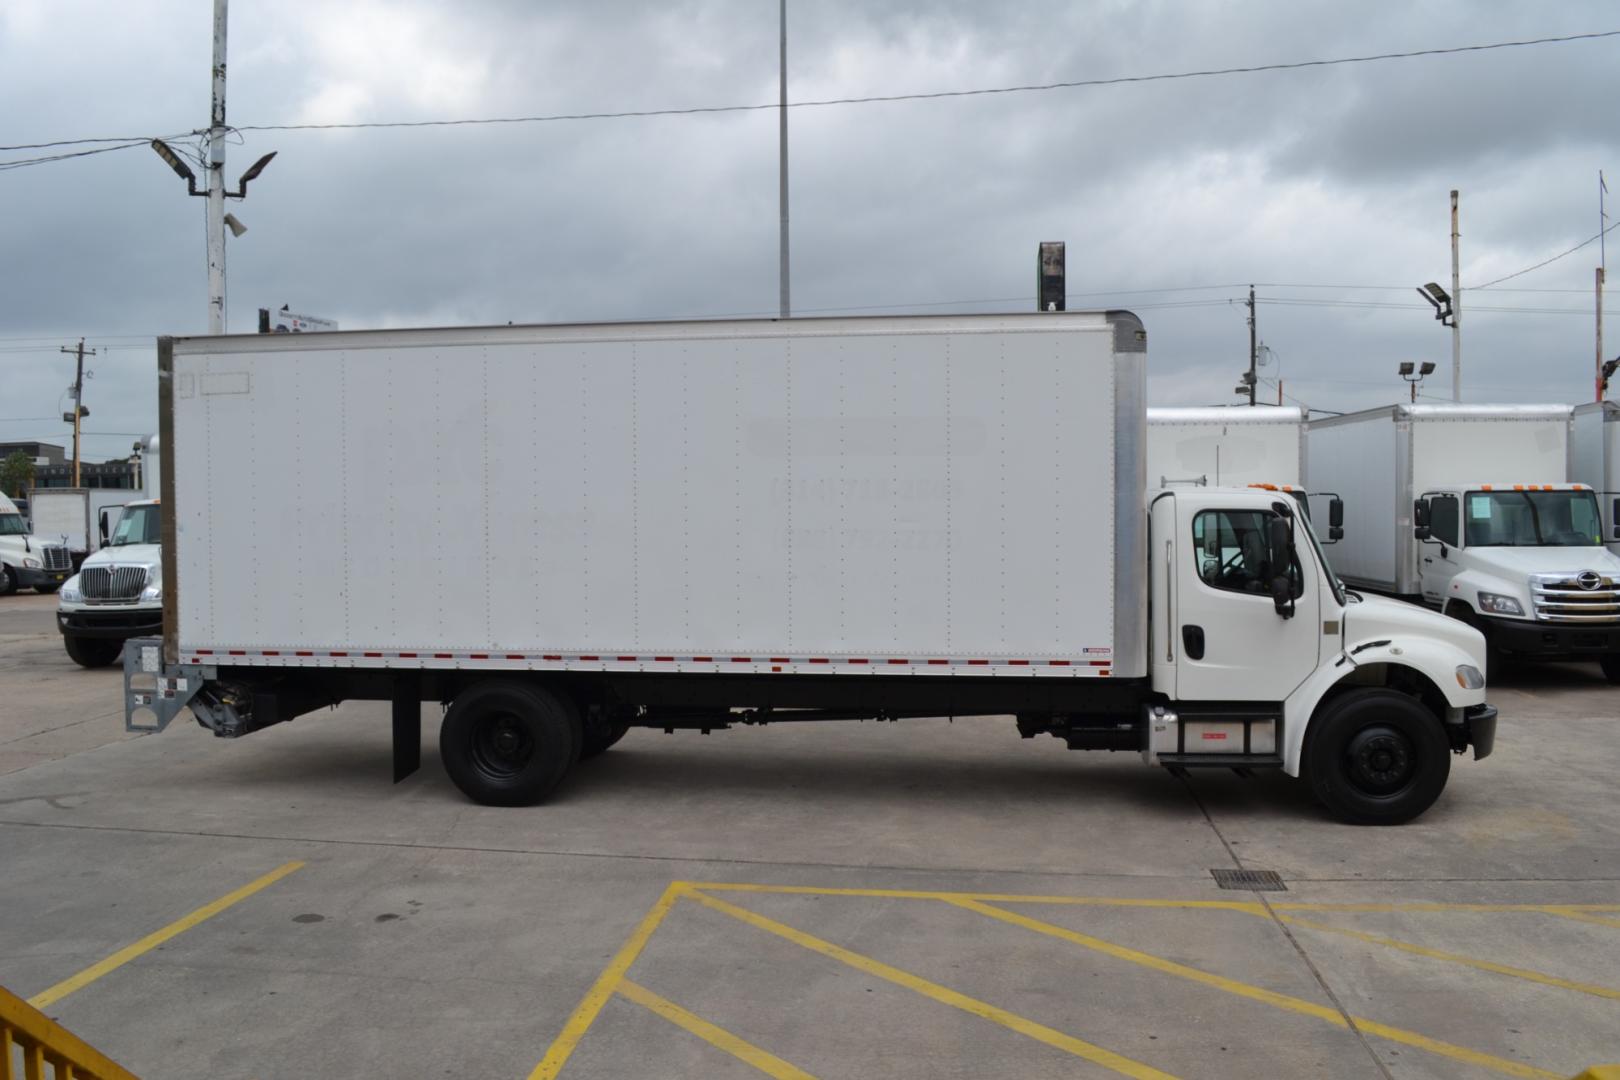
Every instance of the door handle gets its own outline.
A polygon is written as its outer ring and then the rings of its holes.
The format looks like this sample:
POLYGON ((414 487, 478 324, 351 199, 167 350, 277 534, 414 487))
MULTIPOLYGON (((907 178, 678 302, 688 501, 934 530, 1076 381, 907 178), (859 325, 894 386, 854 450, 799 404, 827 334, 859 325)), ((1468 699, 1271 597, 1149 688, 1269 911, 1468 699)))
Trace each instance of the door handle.
POLYGON ((1205 649, 1205 636, 1203 628, 1199 626, 1189 624, 1182 627, 1182 635, 1185 654, 1190 659, 1195 661, 1203 659, 1205 649))
POLYGON ((1422 560, 1426 564, 1432 564, 1434 560, 1432 557, 1426 557, 1422 560))

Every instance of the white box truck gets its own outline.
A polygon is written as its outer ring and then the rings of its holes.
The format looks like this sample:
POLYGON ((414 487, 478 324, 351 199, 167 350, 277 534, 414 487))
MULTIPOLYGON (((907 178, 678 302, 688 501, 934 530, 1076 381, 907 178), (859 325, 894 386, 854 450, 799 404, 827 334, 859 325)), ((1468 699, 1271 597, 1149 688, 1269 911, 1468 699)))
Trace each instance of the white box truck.
POLYGON ((1347 598, 1324 563, 1307 521, 1272 491, 1207 487, 1145 493, 1145 334, 1134 315, 1118 312, 501 327, 159 339, 164 636, 125 649, 126 721, 133 730, 162 729, 184 706, 217 735, 233 738, 350 698, 393 702, 396 779, 417 767, 422 701, 446 704, 438 745, 450 777, 473 800, 513 806, 540 801, 580 758, 603 752, 631 726, 702 731, 773 722, 1010 714, 1024 737, 1050 733, 1076 749, 1126 750, 1168 767, 1278 768, 1307 778, 1322 801, 1344 820, 1391 824, 1421 813, 1442 791, 1452 752, 1490 753, 1497 714, 1484 698, 1484 643, 1475 630, 1406 604, 1347 598))
POLYGON ((1318 523, 1329 522, 1323 544, 1334 544, 1342 535, 1344 504, 1336 492, 1306 492, 1304 470, 1305 415, 1299 407, 1233 407, 1154 407, 1147 409, 1147 442, 1148 482, 1154 486, 1203 485, 1226 486, 1258 486, 1292 495, 1318 523))
POLYGON ((71 556, 66 547, 52 538, 34 534, 15 502, 0 492, 0 596, 8 595, 21 588, 32 588, 41 593, 55 592, 72 574, 71 556))
POLYGON ((1620 558, 1604 548, 1598 499, 1590 486, 1570 483, 1566 475, 1571 406, 1399 405, 1311 422, 1307 437, 1307 482, 1342 489, 1355 512, 1345 542, 1335 549, 1334 567, 1348 584, 1416 600, 1478 627, 1498 653, 1531 659, 1596 659, 1611 682, 1620 682, 1620 558))
POLYGON ((119 493, 137 496, 122 506, 110 526, 106 543, 82 562, 77 573, 62 586, 58 596, 57 622, 67 654, 79 665, 88 668, 105 667, 118 659, 128 638, 163 633, 160 489, 160 438, 151 435, 143 444, 143 491, 119 493))
POLYGON ((1610 551, 1620 557, 1620 404, 1612 400, 1576 405, 1572 415, 1568 456, 1570 480, 1593 488, 1598 497, 1604 527, 1603 536, 1610 551))

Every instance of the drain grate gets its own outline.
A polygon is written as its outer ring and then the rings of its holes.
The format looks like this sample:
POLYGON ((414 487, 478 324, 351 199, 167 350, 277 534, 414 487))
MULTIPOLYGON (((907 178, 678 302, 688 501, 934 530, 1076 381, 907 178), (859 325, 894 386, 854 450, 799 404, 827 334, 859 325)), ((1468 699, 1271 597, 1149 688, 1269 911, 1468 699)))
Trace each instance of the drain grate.
POLYGON ((1211 869, 1211 872, 1218 886, 1223 889, 1234 890, 1265 891, 1286 891, 1287 887, 1278 873, 1268 870, 1211 869))

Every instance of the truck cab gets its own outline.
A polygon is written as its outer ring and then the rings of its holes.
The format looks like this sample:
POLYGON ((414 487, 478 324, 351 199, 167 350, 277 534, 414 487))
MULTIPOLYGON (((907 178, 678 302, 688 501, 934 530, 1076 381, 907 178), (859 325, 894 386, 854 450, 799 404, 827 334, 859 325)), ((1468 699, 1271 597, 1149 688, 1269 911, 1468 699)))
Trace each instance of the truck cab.
POLYGON ((135 636, 159 634, 162 630, 162 574, 160 501, 144 500, 126 504, 105 546, 85 559, 78 573, 60 588, 57 623, 70 658, 85 668, 108 666, 119 657, 125 640, 135 636))
POLYGON ((1484 701, 1485 642, 1477 630, 1414 605, 1346 590, 1335 576, 1306 515, 1288 497, 1261 489, 1177 488, 1150 493, 1150 656, 1152 689, 1166 700, 1151 717, 1149 763, 1180 766, 1225 765, 1240 769, 1274 762, 1290 775, 1305 775, 1322 801, 1347 820, 1375 822, 1403 819, 1432 802, 1446 779, 1448 753, 1472 745, 1480 758, 1491 752, 1496 714, 1484 701))
POLYGON ((1496 653, 1533 659, 1597 659, 1610 683, 1620 683, 1620 557, 1605 547, 1605 521, 1596 493, 1584 484, 1471 484, 1444 484, 1423 492, 1414 505, 1413 528, 1419 544, 1421 595, 1426 604, 1480 629, 1496 653))
POLYGON ((62 543, 32 533, 27 522, 15 503, 0 493, 0 595, 7 595, 21 588, 34 588, 38 593, 54 592, 72 573, 70 552, 62 543))

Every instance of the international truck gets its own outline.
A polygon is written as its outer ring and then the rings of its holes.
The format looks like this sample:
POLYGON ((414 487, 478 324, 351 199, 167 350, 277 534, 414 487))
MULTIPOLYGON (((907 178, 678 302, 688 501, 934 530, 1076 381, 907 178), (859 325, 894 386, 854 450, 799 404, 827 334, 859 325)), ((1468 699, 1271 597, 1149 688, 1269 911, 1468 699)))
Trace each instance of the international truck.
POLYGON ((1341 488, 1356 511, 1345 542, 1335 549, 1334 566, 1346 583, 1423 603, 1480 629, 1494 652, 1506 658, 1597 660, 1610 682, 1620 682, 1620 558, 1605 548, 1598 497, 1590 485, 1569 482, 1566 473, 1571 407, 1563 405, 1399 405, 1310 422, 1307 435, 1307 482, 1341 488))
POLYGON ((1603 520, 1603 536, 1610 551, 1620 557, 1620 403, 1606 400, 1576 406, 1572 414, 1568 454, 1568 478, 1592 488, 1597 495, 1603 520))
POLYGON ((1421 814, 1443 791, 1453 752, 1491 753, 1497 717, 1484 692, 1484 641, 1474 629, 1407 604, 1347 595, 1326 565, 1308 520, 1274 491, 1214 486, 1147 490, 1144 329, 1129 312, 996 315, 491 327, 158 339, 164 634, 125 649, 126 725, 160 731, 185 707, 216 736, 237 737, 350 699, 391 702, 396 779, 418 767, 423 701, 445 706, 437 743, 449 778, 473 801, 504 806, 540 802, 580 760, 604 752, 631 727, 706 732, 751 724, 924 717, 1009 716, 1021 736, 1054 735, 1072 749, 1125 751, 1170 768, 1278 769, 1304 778, 1330 811, 1348 822, 1394 824, 1421 814))
POLYGON ((160 440, 154 435, 143 443, 143 492, 121 492, 138 496, 123 505, 100 548, 82 562, 77 573, 62 586, 58 598, 57 623, 67 655, 83 668, 106 667, 118 659, 128 638, 163 633, 160 490, 159 485, 160 440))
POLYGON ((22 588, 32 588, 44 594, 54 591, 72 574, 71 557, 66 547, 48 537, 35 534, 16 504, 8 497, 0 492, 0 596, 8 595, 22 588))

